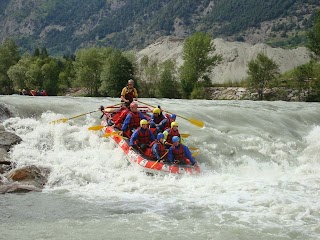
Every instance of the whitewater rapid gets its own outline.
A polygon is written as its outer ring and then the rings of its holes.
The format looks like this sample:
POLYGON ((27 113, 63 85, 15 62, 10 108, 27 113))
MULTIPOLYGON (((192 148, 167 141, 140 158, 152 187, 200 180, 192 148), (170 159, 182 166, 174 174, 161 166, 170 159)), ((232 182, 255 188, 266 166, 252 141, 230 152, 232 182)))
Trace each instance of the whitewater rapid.
POLYGON ((107 106, 119 103, 118 99, 108 98, 36 97, 14 96, 0 96, 0 103, 7 107, 13 116, 3 122, 5 129, 18 135, 24 140, 10 151, 10 160, 16 162, 18 166, 31 165, 43 166, 51 169, 48 183, 44 191, 35 195, 24 195, 25 201, 47 203, 45 207, 50 212, 58 202, 66 212, 58 210, 58 214, 46 214, 45 221, 40 217, 36 207, 31 207, 29 215, 32 220, 23 220, 19 218, 19 210, 15 209, 13 213, 2 207, 10 205, 11 210, 19 205, 20 195, 2 196, 0 215, 9 217, 2 218, 0 228, 7 238, 14 232, 18 238, 24 235, 39 239, 44 228, 48 231, 46 236, 53 236, 59 239, 70 239, 71 233, 63 227, 64 223, 69 224, 77 239, 100 239, 107 231, 110 239, 123 239, 127 237, 135 239, 185 239, 319 239, 320 231, 320 108, 318 103, 186 100, 154 99, 141 100, 188 118, 194 118, 204 121, 206 125, 203 129, 197 128, 184 119, 178 118, 180 132, 191 134, 185 144, 200 148, 200 154, 196 157, 203 172, 198 176, 149 176, 128 164, 126 158, 111 139, 103 137, 103 133, 99 131, 88 131, 88 127, 100 124, 100 112, 94 113, 59 124, 47 124, 51 121, 61 118, 67 118, 95 110, 101 105, 107 106), (30 232, 18 227, 22 223, 35 229, 30 232), (88 230, 84 233, 80 225, 88 230), (90 210, 84 207, 90 205, 90 210), (48 227, 48 221, 53 225, 48 227))

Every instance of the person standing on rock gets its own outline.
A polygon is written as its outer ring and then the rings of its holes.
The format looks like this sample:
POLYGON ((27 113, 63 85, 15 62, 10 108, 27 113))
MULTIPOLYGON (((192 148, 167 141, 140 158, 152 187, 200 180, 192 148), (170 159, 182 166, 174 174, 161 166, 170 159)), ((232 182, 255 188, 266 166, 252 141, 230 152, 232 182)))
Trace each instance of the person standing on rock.
POLYGON ((128 108, 130 104, 131 103, 134 101, 137 101, 138 96, 138 92, 137 91, 135 87, 134 89, 134 82, 131 78, 130 80, 128 80, 127 86, 122 89, 120 99, 121 97, 121 102, 125 102, 124 103, 128 108))

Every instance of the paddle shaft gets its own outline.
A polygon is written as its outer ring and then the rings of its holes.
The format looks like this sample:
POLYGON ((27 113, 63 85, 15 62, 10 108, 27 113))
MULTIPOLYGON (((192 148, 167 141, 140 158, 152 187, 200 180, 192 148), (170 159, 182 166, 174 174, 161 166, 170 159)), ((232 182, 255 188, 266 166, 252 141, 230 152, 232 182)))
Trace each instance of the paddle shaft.
POLYGON ((162 157, 158 160, 151 166, 151 170, 159 161, 160 160, 162 160, 168 153, 168 151, 165 152, 167 153, 164 153, 162 157))
POLYGON ((89 112, 82 114, 69 118, 68 119, 68 120, 76 118, 89 114, 99 111, 101 111, 99 110, 101 109, 89 112))
MULTIPOLYGON (((177 116, 188 121, 192 124, 196 126, 201 128, 204 127, 204 122, 196 119, 188 118, 182 116, 177 114, 174 114, 177 116)), ((155 108, 156 107, 151 105, 146 103, 139 100, 137 101, 148 106, 155 108)), ((166 110, 167 113, 173 114, 173 113, 166 110)))

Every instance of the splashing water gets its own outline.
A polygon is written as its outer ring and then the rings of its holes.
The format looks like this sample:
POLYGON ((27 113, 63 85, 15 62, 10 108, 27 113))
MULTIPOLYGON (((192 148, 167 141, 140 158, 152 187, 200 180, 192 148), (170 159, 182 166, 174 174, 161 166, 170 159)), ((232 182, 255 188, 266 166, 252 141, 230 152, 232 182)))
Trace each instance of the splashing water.
POLYGON ((206 123, 206 127, 201 130, 178 117, 180 132, 192 134, 185 144, 199 148, 201 153, 196 157, 203 173, 199 176, 148 176, 129 164, 112 139, 103 137, 103 133, 99 131, 91 132, 86 129, 91 126, 99 124, 99 113, 89 115, 59 124, 48 124, 48 122, 61 118, 68 117, 97 109, 101 104, 110 105, 117 103, 116 99, 48 97, 50 98, 11 96, 0 97, 0 99, 16 115, 4 121, 5 130, 14 132, 22 138, 22 143, 14 147, 10 153, 11 160, 22 166, 31 164, 48 167, 51 171, 46 189, 43 193, 24 195, 25 201, 34 206, 21 215, 21 195, 4 195, 3 200, 12 202, 11 208, 15 209, 14 214, 4 208, 0 211, 5 217, 0 226, 9 237, 15 231, 18 237, 26 234, 26 229, 33 227, 33 231, 29 232, 29 237, 42 237, 41 232, 46 229, 46 237, 54 236, 60 239, 99 239, 107 233, 110 239, 126 238, 143 239, 150 236, 154 239, 319 239, 320 229, 320 205, 319 201, 320 185, 320 157, 318 153, 320 146, 319 108, 317 103, 297 103, 275 102, 175 100, 146 99, 144 101, 187 117, 199 119, 206 123), (21 220, 21 216, 30 215, 34 220, 30 222, 21 220), (48 213, 39 216, 41 207, 48 213), (25 228, 17 226, 23 222, 25 228), (6 228, 10 223, 14 228, 6 228))

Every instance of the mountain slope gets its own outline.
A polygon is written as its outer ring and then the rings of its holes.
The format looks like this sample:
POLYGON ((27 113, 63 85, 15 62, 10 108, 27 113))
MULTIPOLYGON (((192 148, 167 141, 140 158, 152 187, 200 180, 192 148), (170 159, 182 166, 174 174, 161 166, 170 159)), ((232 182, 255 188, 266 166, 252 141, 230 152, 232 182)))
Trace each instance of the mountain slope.
MULTIPOLYGON (((285 72, 298 66, 306 63, 310 61, 310 52, 305 47, 301 47, 294 49, 289 49, 273 48, 265 44, 261 43, 253 45, 246 43, 225 41, 225 40, 218 38, 213 41, 216 49, 214 53, 222 56, 222 60, 213 70, 209 75, 209 77, 213 83, 238 82, 244 79, 248 76, 247 72, 248 68, 247 65, 250 60, 257 57, 258 53, 262 52, 278 64, 281 73, 285 72)), ((163 62, 169 59, 174 60, 179 68, 183 62, 182 57, 183 41, 169 38, 165 38, 160 41, 150 45, 144 49, 138 52, 139 59, 146 55, 151 59, 158 60, 159 62, 163 62)))
POLYGON ((272 42, 286 41, 291 38, 295 38, 295 45, 302 41, 301 33, 310 26, 310 19, 315 9, 320 7, 320 2, 315 0, 271 0, 267 1, 261 0, 161 0, 154 1, 138 0, 67 0, 63 1, 57 0, 0 0, 0 25, 1 29, 0 38, 9 37, 15 37, 19 45, 25 49, 32 50, 35 46, 46 47, 53 54, 73 53, 77 48, 93 45, 112 46, 124 49, 142 48, 155 41, 160 37, 169 35, 181 38, 185 37, 196 31, 204 31, 212 33, 213 37, 222 37, 229 40, 238 40, 254 43, 267 41, 272 42))

